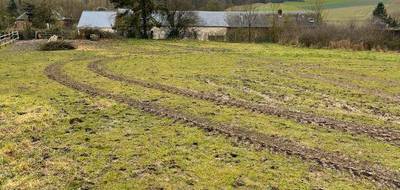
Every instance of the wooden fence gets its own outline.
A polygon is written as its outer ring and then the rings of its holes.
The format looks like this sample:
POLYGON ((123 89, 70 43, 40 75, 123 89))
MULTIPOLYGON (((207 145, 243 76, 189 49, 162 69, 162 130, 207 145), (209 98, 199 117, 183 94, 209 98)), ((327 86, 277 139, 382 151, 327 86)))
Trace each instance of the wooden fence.
POLYGON ((2 35, 0 35, 0 48, 2 48, 2 47, 15 42, 15 41, 19 40, 19 33, 18 31, 14 31, 12 32, 6 33, 2 35))

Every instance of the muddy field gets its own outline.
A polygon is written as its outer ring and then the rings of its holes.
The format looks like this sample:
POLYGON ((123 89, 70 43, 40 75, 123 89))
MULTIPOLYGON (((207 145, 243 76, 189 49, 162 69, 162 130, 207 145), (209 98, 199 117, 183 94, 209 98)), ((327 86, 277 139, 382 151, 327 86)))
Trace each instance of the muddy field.
POLYGON ((32 48, 19 48, 19 56, 13 56, 16 46, 0 51, 1 77, 0 129, 0 163, 4 170, 0 171, 0 187, 7 189, 73 188, 98 189, 108 188, 129 189, 223 188, 270 189, 400 189, 400 107, 397 103, 400 93, 400 72, 400 57, 397 53, 353 52, 334 50, 318 50, 294 48, 273 45, 164 41, 108 41, 97 44, 77 42, 81 48, 73 51, 49 52, 39 52, 32 48))
POLYGON ((279 107, 271 107, 267 105, 261 105, 252 103, 248 101, 238 100, 233 98, 220 96, 216 94, 196 92, 186 89, 181 89, 171 86, 164 85, 157 83, 152 83, 136 79, 129 79, 123 76, 113 74, 103 68, 99 63, 96 62, 89 65, 89 69, 102 76, 115 80, 154 89, 185 96, 214 102, 214 103, 247 109, 254 112, 258 112, 294 120, 301 123, 309 123, 328 128, 339 130, 356 134, 365 134, 374 138, 381 139, 397 146, 400 146, 400 131, 392 130, 391 129, 374 126, 353 124, 353 123, 340 121, 300 112, 293 112, 289 110, 280 109, 279 107))

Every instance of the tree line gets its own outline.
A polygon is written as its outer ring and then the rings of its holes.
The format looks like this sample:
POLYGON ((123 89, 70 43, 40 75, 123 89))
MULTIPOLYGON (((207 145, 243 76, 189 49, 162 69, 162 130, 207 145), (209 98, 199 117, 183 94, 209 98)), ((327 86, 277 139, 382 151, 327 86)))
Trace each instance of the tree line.
MULTIPOLYGON (((243 14, 239 18, 231 17, 227 21, 239 22, 246 27, 241 27, 246 37, 247 41, 253 41, 253 26, 256 21, 262 19, 267 20, 264 18, 257 18, 258 14, 255 10, 253 3, 262 1, 260 0, 158 0, 113 0, 103 1, 79 0, 80 4, 84 7, 79 10, 79 15, 82 10, 91 8, 96 9, 103 7, 105 9, 114 9, 121 8, 125 10, 132 10, 120 13, 117 18, 117 22, 116 26, 118 31, 126 31, 132 37, 147 38, 151 38, 151 29, 155 26, 162 26, 167 28, 168 37, 172 38, 177 37, 181 38, 190 33, 189 28, 199 21, 196 15, 191 10, 199 10, 196 7, 217 1, 225 4, 248 3, 243 14)), ((72 0, 60 0, 55 2, 52 0, 32 0, 28 1, 18 0, 7 0, 7 4, 1 7, 0 14, 0 28, 7 25, 2 23, 10 22, 10 18, 14 18, 22 12, 27 12, 30 16, 34 28, 42 28, 46 27, 46 23, 50 23, 54 22, 53 12, 56 10, 65 16, 72 13, 65 10, 77 11, 73 7, 78 5, 69 4, 72 0), (71 5, 70 9, 66 9, 67 5, 71 5)), ((379 3, 373 13, 375 20, 383 24, 383 28, 390 27, 399 27, 399 22, 392 16, 387 13, 383 3, 379 3)), ((272 32, 267 36, 272 36, 272 42, 281 41, 282 36, 288 36, 286 31, 296 31, 291 27, 285 27, 288 25, 286 20, 279 28, 276 22, 277 14, 272 19, 272 28, 262 32, 272 32)), ((325 0, 314 0, 312 4, 313 5, 311 10, 314 17, 313 21, 318 26, 325 26, 324 19, 324 4, 325 0)), ((317 35, 313 29, 310 33, 308 30, 303 30, 305 34, 303 39, 311 39, 317 35)), ((328 34, 327 30, 320 30, 328 34)), ((318 43, 322 40, 314 40, 318 43)))
POLYGON ((153 22, 152 14, 155 11, 161 12, 171 27, 172 31, 171 34, 176 36, 182 33, 183 28, 189 24, 195 22, 195 15, 191 14, 188 10, 207 10, 212 11, 223 10, 231 6, 247 3, 266 2, 270 0, 142 0, 55 0, 0 0, 0 30, 3 30, 13 24, 16 18, 20 15, 27 12, 31 19, 34 28, 44 28, 47 23, 52 24, 55 20, 54 12, 56 12, 61 16, 69 17, 76 21, 78 20, 83 10, 104 10, 118 8, 129 8, 135 11, 134 17, 127 18, 130 22, 124 21, 125 27, 132 28, 141 28, 133 32, 136 36, 147 37, 149 26, 157 24, 153 22), (178 21, 174 19, 179 18, 178 21))
POLYGON ((9 10, 10 5, 14 5, 16 9, 12 9, 12 15, 21 14, 25 11, 27 5, 33 5, 38 7, 41 6, 47 6, 56 10, 65 16, 70 17, 77 19, 80 15, 83 10, 94 10, 98 8, 112 8, 113 6, 109 0, 0 0, 0 11, 5 11, 9 10))
MULTIPOLYGON (((116 7, 124 7, 128 8, 130 7, 139 8, 134 5, 141 2, 137 1, 124 1, 102 0, 0 0, 0 30, 4 29, 11 25, 19 15, 30 9, 36 10, 36 17, 38 21, 34 23, 34 26, 38 27, 40 17, 45 19, 40 21, 52 21, 51 15, 45 13, 50 13, 56 11, 62 16, 69 17, 76 21, 78 20, 83 10, 112 9, 116 7)), ((231 6, 247 3, 250 0, 183 0, 178 2, 181 9, 184 8, 188 10, 211 10, 209 11, 223 10, 231 6)), ((163 0, 147 0, 148 3, 141 3, 144 5, 160 5, 163 0)), ((152 8, 148 7, 146 8, 159 9, 165 10, 165 6, 162 8, 156 6, 152 8)), ((269 0, 255 0, 251 2, 265 2, 269 0)), ((172 9, 177 9, 174 5, 172 9)))
MULTIPOLYGON (((48 3, 52 6, 63 10, 66 16, 70 16, 76 18, 82 10, 92 10, 96 9, 100 7, 111 8, 112 6, 110 0, 53 0, 48 3)), ((227 8, 232 6, 246 4, 250 0, 186 0, 192 5, 191 9, 202 10, 223 10, 227 8)), ((19 8, 23 7, 25 3, 30 3, 35 4, 39 3, 45 0, 12 0, 19 8)), ((10 4, 10 0, 0 0, 0 10, 3 9, 3 10, 10 4)), ((285 1, 283 0, 253 0, 252 2, 259 3, 278 2, 285 1)), ((284 0, 289 2, 290 0, 284 0)))
POLYGON ((52 23, 56 19, 54 13, 61 15, 59 16, 69 17, 76 21, 78 20, 83 10, 94 10, 99 8, 110 9, 114 7, 109 0, 0 0, 0 30, 3 30, 13 24, 17 17, 24 13, 28 12, 32 18, 33 27, 37 28, 41 28, 45 27, 46 23, 52 23))
POLYGON ((125 14, 120 14, 117 19, 117 29, 129 31, 131 37, 150 38, 150 31, 153 26, 158 26, 162 25, 167 27, 169 29, 168 36, 171 37, 181 37, 187 34, 188 27, 195 24, 198 20, 198 18, 196 14, 192 12, 194 6, 192 1, 184 0, 109 0, 116 8, 123 8, 133 11, 125 14))

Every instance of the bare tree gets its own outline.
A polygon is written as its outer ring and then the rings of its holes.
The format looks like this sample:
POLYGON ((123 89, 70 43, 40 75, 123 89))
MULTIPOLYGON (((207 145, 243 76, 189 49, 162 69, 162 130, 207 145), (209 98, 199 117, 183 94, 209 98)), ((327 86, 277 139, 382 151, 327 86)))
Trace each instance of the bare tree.
POLYGON ((254 29, 256 23, 259 19, 259 15, 256 11, 256 7, 254 4, 254 0, 246 0, 247 4, 243 5, 243 8, 241 12, 237 12, 227 13, 226 20, 226 21, 231 28, 246 28, 247 30, 246 35, 248 43, 249 42, 251 42, 253 37, 253 27, 254 29))
POLYGON ((252 0, 248 0, 247 4, 244 7, 244 11, 245 12, 241 13, 245 23, 246 23, 248 30, 248 42, 251 42, 252 40, 252 29, 254 26, 254 24, 257 19, 258 15, 256 12, 256 8, 253 1, 252 0))
POLYGON ((271 34, 272 39, 270 39, 274 42, 278 41, 278 35, 279 31, 278 20, 281 15, 282 17, 282 10, 278 8, 281 6, 277 3, 270 2, 272 14, 271 17, 272 17, 271 34))
POLYGON ((255 34, 255 28, 266 27, 269 22, 268 19, 268 14, 256 12, 254 6, 251 8, 247 8, 248 11, 236 12, 227 12, 226 19, 226 21, 230 29, 230 34, 234 34, 234 40, 246 41, 251 42, 256 39, 255 34), (240 39, 237 38, 239 37, 240 39))
MULTIPOLYGON (((79 19, 80 16, 83 10, 94 10, 99 7, 104 7, 109 9, 114 7, 110 4, 110 0, 52 0, 51 2, 51 6, 58 12, 64 16, 72 17, 75 20, 79 19)), ((18 10, 20 14, 24 11, 23 8, 25 4, 26 3, 30 3, 36 5, 46 0, 15 0, 19 10, 18 10)), ((9 1, 10 0, 0 0, 0 9, 4 9, 6 8, 9 1)))
POLYGON ((312 0, 310 9, 315 17, 315 22, 318 24, 324 23, 323 22, 325 15, 325 10, 324 6, 325 4, 325 0, 312 0))
POLYGON ((198 21, 198 15, 194 12, 189 10, 193 7, 191 2, 186 0, 163 0, 163 2, 161 6, 162 8, 163 19, 162 20, 162 24, 167 26, 169 29, 169 33, 168 37, 172 38, 181 37, 185 36, 190 26, 194 26, 198 21))

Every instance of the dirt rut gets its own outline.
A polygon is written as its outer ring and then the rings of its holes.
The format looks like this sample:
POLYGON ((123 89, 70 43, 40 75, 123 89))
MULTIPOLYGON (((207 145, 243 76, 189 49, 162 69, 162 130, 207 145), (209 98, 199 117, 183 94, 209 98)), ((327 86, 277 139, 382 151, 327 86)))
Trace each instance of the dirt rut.
POLYGON ((105 64, 99 61, 97 61, 88 65, 89 69, 94 72, 109 79, 145 87, 183 96, 209 101, 219 104, 234 107, 243 108, 255 112, 281 117, 288 119, 294 120, 300 123, 311 124, 330 129, 338 130, 357 135, 367 135, 373 138, 392 144, 396 146, 400 146, 400 131, 382 127, 358 124, 354 123, 335 120, 330 118, 322 117, 307 113, 295 112, 279 108, 271 107, 237 99, 222 97, 215 94, 199 92, 187 89, 183 89, 175 87, 152 82, 152 83, 141 80, 118 75, 114 74, 106 69, 105 64))
POLYGON ((383 168, 375 164, 354 160, 344 155, 337 153, 331 153, 323 151, 319 149, 312 149, 291 140, 275 136, 260 133, 243 128, 212 122, 208 120, 183 114, 161 106, 155 103, 143 102, 125 96, 119 95, 100 89, 91 86, 74 80, 65 74, 62 69, 64 64, 52 64, 45 69, 45 74, 51 79, 56 81, 61 84, 78 91, 86 93, 94 97, 102 97, 111 99, 120 103, 126 104, 131 107, 161 117, 170 118, 188 125, 189 126, 196 127, 212 134, 223 134, 241 143, 249 143, 258 149, 266 150, 287 155, 295 156, 307 161, 315 162, 324 167, 349 172, 356 176, 371 179, 382 185, 393 188, 400 188, 400 174, 383 168))

